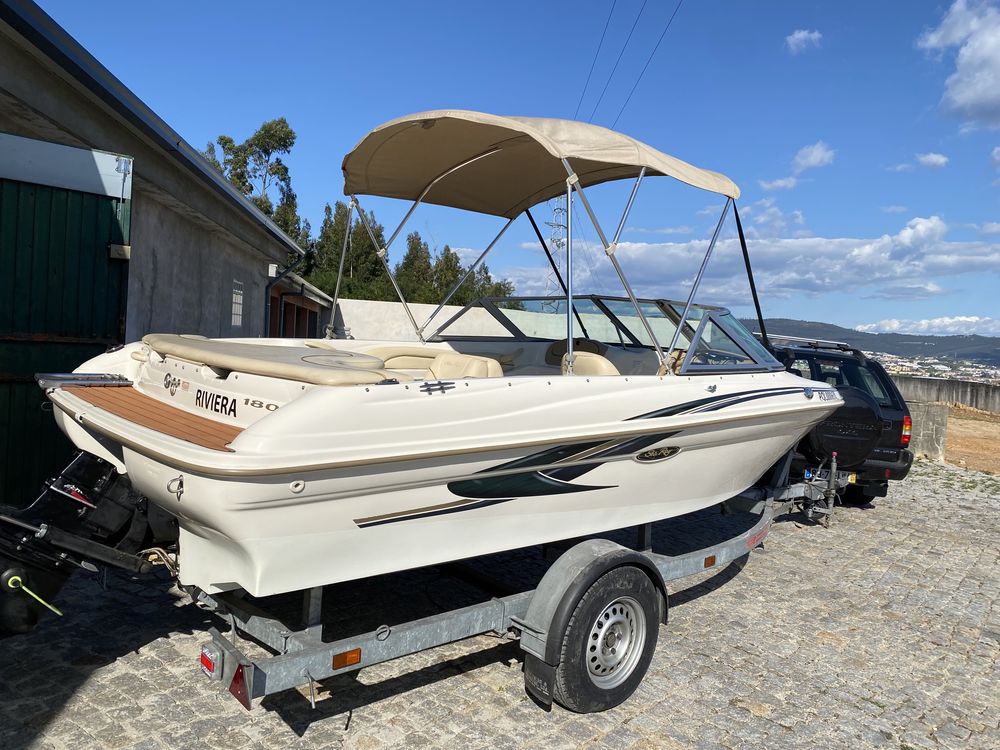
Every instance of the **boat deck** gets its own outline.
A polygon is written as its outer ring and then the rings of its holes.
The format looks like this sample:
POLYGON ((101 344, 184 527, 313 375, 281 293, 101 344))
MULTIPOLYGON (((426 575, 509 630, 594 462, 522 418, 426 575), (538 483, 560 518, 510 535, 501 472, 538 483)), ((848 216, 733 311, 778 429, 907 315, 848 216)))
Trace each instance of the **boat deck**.
POLYGON ((68 393, 112 414, 149 429, 206 448, 219 451, 232 451, 228 446, 244 429, 193 414, 169 405, 143 394, 131 387, 108 387, 68 386, 63 389, 68 393))

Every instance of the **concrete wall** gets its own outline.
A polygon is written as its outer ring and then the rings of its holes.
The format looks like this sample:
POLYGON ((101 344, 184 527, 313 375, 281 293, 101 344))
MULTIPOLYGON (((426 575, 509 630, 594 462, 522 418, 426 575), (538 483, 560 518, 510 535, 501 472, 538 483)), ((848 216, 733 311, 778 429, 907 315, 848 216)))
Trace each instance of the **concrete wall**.
POLYGON ((912 402, 907 402, 913 423, 913 429, 910 446, 916 457, 940 461, 944 460, 945 445, 948 417, 948 407, 944 404, 912 402))
POLYGON ((134 156, 134 172, 128 308, 126 339, 132 341, 151 331, 195 333, 210 336, 255 336, 263 333, 263 305, 268 263, 284 263, 287 249, 268 233, 253 215, 234 206, 133 127, 123 122, 109 106, 84 89, 0 22, 0 129, 17 135, 134 156), (233 280, 244 282, 243 326, 231 326, 233 280))
MULTIPOLYGON (((334 315, 334 326, 338 331, 344 328, 348 329, 351 337, 358 339, 378 339, 404 341, 414 341, 418 340, 401 304, 397 302, 346 299, 342 298, 338 301, 337 309, 334 315)), ((432 304, 415 304, 408 305, 418 325, 422 325, 437 306, 432 304)), ((448 305, 438 315, 430 327, 431 331, 439 324, 445 322, 462 308, 448 305)))
POLYGON ((893 378, 907 402, 936 402, 963 405, 1000 414, 1000 386, 977 382, 913 376, 895 375, 893 378))

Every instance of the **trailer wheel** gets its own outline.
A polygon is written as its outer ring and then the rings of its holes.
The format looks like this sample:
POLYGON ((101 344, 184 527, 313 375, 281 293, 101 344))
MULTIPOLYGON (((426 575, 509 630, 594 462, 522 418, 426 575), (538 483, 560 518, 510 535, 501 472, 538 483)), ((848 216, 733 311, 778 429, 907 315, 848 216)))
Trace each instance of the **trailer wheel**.
POLYGON ((580 713, 598 712, 619 705, 631 695, 644 677, 655 649, 658 632, 660 600, 658 592, 647 575, 636 567, 624 566, 610 571, 598 579, 582 597, 572 615, 563 637, 560 662, 556 672, 554 697, 564 707, 580 713))

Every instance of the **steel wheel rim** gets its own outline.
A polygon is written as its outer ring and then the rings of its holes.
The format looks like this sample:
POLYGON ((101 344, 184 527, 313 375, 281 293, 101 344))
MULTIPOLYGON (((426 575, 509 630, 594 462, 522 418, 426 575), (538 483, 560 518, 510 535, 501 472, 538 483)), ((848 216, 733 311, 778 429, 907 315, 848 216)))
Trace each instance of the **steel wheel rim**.
POLYGON ((607 605, 594 622, 587 639, 584 658, 587 664, 588 674, 593 684, 602 689, 611 689, 619 686, 634 672, 642 653, 646 634, 646 620, 644 612, 638 601, 631 597, 624 596, 616 599, 607 605))

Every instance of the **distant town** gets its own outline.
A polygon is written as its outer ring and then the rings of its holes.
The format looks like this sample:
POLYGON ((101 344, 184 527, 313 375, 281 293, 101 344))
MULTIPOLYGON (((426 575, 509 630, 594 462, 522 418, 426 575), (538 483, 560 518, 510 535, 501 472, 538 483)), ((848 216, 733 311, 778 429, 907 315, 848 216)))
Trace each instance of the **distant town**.
POLYGON ((866 355, 880 362, 891 375, 902 375, 921 376, 981 382, 1000 386, 1000 366, 980 363, 967 360, 935 357, 905 356, 880 352, 865 351, 866 355))

